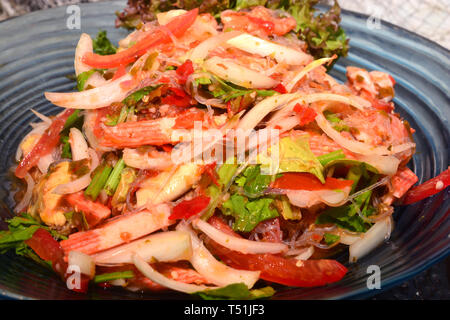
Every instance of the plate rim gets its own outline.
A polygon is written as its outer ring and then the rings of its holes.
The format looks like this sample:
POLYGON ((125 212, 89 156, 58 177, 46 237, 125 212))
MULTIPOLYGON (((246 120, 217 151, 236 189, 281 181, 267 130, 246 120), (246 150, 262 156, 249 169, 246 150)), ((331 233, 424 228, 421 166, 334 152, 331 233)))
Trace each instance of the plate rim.
MULTIPOLYGON (((363 287, 335 297, 325 298, 333 300, 347 300, 354 299, 358 300, 367 299, 381 293, 393 288, 405 281, 413 278, 420 273, 450 256, 450 248, 449 248, 436 257, 425 262, 421 267, 415 268, 398 276, 394 276, 389 280, 383 284, 382 289, 373 290, 363 287)), ((430 44, 430 49, 440 51, 450 59, 450 47, 449 49, 440 44, 417 33, 380 18, 381 23, 389 30, 403 33, 401 37, 410 37, 410 40, 418 39, 426 44, 430 44)), ((62 6, 29 12, 23 15, 8 18, 0 22, 0 27, 5 24, 17 22, 17 20, 28 18, 33 15, 39 16, 54 11, 61 11, 73 4, 67 4, 62 6)), ((0 290, 0 299, 33 300, 39 300, 39 299, 11 292, 10 290, 0 290)), ((100 2, 82 3, 75 4, 81 7, 98 6, 107 3, 126 4, 125 0, 109 0, 100 2)), ((341 8, 341 14, 355 17, 359 19, 369 19, 370 15, 341 8)), ((331 7, 328 5, 321 4, 316 6, 321 10, 331 7)), ((349 53, 351 50, 351 39, 350 37, 349 48, 349 53)), ((447 192, 445 189, 441 191, 447 192)))

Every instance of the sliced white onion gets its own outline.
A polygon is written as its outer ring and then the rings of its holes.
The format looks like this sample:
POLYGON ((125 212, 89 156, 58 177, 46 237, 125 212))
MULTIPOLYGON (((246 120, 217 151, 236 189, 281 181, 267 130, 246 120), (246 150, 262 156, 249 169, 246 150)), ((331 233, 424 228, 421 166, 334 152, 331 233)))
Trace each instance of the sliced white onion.
POLYGON ((157 18, 159 25, 165 25, 171 21, 174 18, 183 14, 187 12, 186 10, 180 9, 174 9, 176 10, 172 10, 165 12, 157 13, 157 18))
POLYGON ((283 62, 292 65, 302 65, 307 63, 311 60, 311 56, 301 51, 297 50, 269 41, 259 38, 249 34, 245 33, 235 37, 227 41, 227 45, 228 44, 239 49, 253 54, 257 54, 265 57, 268 56, 275 58, 279 62, 283 62))
POLYGON ((226 286, 235 283, 245 283, 250 290, 253 286, 259 278, 260 272, 258 271, 251 271, 234 269, 215 259, 213 255, 209 252, 195 233, 185 222, 180 222, 177 226, 177 230, 188 231, 191 237, 193 252, 190 261, 196 271, 206 278, 209 282, 219 286, 226 286))
POLYGON ((173 280, 166 277, 152 268, 148 263, 136 254, 133 254, 133 262, 138 270, 145 276, 152 281, 165 287, 173 290, 191 294, 196 292, 203 291, 207 289, 217 289, 217 287, 210 287, 202 285, 197 285, 184 283, 173 280))
POLYGON ((192 248, 190 234, 182 231, 169 231, 165 232, 160 232, 126 244, 98 253, 93 256, 96 265, 113 265, 118 264, 133 263, 132 255, 136 253, 144 260, 148 262, 158 261, 163 262, 169 262, 183 260, 189 260, 192 255, 192 248))
POLYGON ((33 113, 45 123, 48 125, 50 125, 52 122, 52 120, 48 117, 38 112, 33 109, 30 109, 33 113))
POLYGON ((256 105, 243 117, 238 126, 240 128, 245 130, 252 129, 272 111, 279 109, 273 116, 270 123, 275 123, 276 119, 282 119, 287 114, 293 111, 294 106, 299 103, 304 105, 320 101, 333 101, 345 103, 353 106, 358 109, 362 110, 366 107, 370 107, 370 103, 367 101, 356 96, 348 95, 347 96, 329 93, 317 93, 311 94, 291 93, 289 94, 285 94, 268 97, 256 105))
POLYGON ((74 65, 75 73, 77 76, 82 73, 88 71, 92 69, 93 68, 83 63, 82 60, 84 55, 89 52, 93 52, 93 45, 91 37, 88 34, 84 33, 81 35, 76 48, 75 53, 74 65))
POLYGON ((323 58, 315 60, 310 63, 306 66, 298 73, 295 76, 285 87, 288 92, 291 92, 294 87, 298 81, 299 81, 309 72, 318 67, 335 59, 334 55, 333 57, 327 58, 323 58))
POLYGON ((205 61, 203 65, 206 70, 214 74, 227 81, 229 81, 237 85, 247 88, 266 89, 275 87, 278 83, 277 81, 260 73, 247 68, 233 62, 229 60, 223 59, 215 56, 205 61))
POLYGON ((80 178, 67 183, 58 185, 53 191, 52 193, 57 194, 63 195, 66 194, 71 194, 85 189, 90 184, 91 180, 90 174, 86 174, 81 177, 80 178))
POLYGON ((92 279, 95 275, 95 265, 94 261, 92 257, 84 253, 77 251, 73 250, 69 252, 68 257, 68 262, 69 266, 77 266, 82 274, 84 274, 88 276, 92 279))
POLYGON ((80 130, 74 127, 70 129, 69 136, 69 141, 71 148, 72 158, 75 162, 76 161, 89 158, 88 146, 86 141, 83 135, 80 130))
POLYGON ((123 159, 126 165, 135 168, 146 170, 150 169, 157 170, 163 170, 168 168, 174 165, 171 158, 171 154, 167 152, 152 150, 150 155, 148 151, 142 151, 137 149, 125 148, 123 151, 123 159))
MULTIPOLYGON (((20 161, 21 158, 23 154, 23 150, 22 147, 24 142, 32 135, 42 135, 49 126, 49 124, 45 122, 43 122, 36 124, 33 128, 20 142, 16 152, 16 161, 20 161)), ((34 141, 33 146, 37 143, 40 137, 34 141)))
POLYGON ((389 148, 384 146, 373 146, 357 141, 348 139, 344 137, 337 131, 336 131, 326 119, 322 113, 318 113, 315 119, 319 127, 332 139, 338 144, 342 147, 354 153, 357 153, 363 155, 390 155, 402 152, 415 147, 415 143, 406 143, 389 148))
POLYGON ((91 174, 94 169, 99 165, 99 159, 97 153, 93 149, 89 148, 88 152, 91 160, 90 168, 90 172, 77 179, 64 184, 58 185, 51 193, 58 194, 70 194, 75 193, 84 189, 90 184, 91 180, 91 174))
POLYGON ((40 170, 42 174, 46 174, 48 171, 48 169, 50 166, 55 160, 53 156, 53 151, 39 158, 39 160, 37 164, 38 169, 40 170))
POLYGON ((128 95, 128 90, 122 89, 121 83, 132 79, 132 77, 128 72, 127 74, 113 81, 108 82, 102 86, 97 87, 92 89, 79 92, 60 93, 54 92, 45 92, 45 97, 52 103, 58 106, 66 108, 85 109, 95 109, 105 107, 115 102, 122 101, 128 95))
POLYGON ((227 234, 215 228, 208 223, 200 219, 196 219, 193 223, 193 225, 206 234, 206 235, 219 244, 231 250, 237 251, 246 254, 278 253, 283 252, 288 250, 288 246, 282 243, 264 242, 253 241, 241 238, 238 238, 227 234))
POLYGON ((308 208, 321 202, 321 200, 317 192, 313 191, 301 190, 290 190, 286 192, 286 196, 287 196, 291 204, 300 208, 308 208))
POLYGON ((357 158, 360 161, 365 162, 376 168, 379 172, 379 173, 387 175, 392 176, 397 172, 399 164, 400 164, 400 160, 398 159, 394 156, 384 156, 372 155, 368 156, 362 155, 358 155, 357 158))
POLYGON ((126 287, 128 283, 127 283, 126 279, 120 278, 121 279, 116 279, 108 281, 109 283, 110 284, 114 286, 126 287))
POLYGON ((16 206, 13 210, 17 213, 21 212, 27 207, 31 200, 32 196, 32 192, 34 188, 35 184, 34 180, 33 179, 29 173, 26 173, 26 174, 24 178, 27 184, 26 192, 25 193, 22 199, 16 206))
POLYGON ((371 251, 384 242, 389 236, 392 230, 393 223, 391 215, 377 222, 365 233, 361 235, 361 239, 351 244, 349 248, 349 260, 352 264, 364 256, 371 251))
POLYGON ((219 35, 209 38, 200 43, 199 45, 192 49, 192 51, 188 54, 187 58, 196 63, 201 63, 207 57, 210 52, 218 47, 229 39, 230 39, 242 33, 238 31, 232 31, 230 32, 220 33, 219 35))
POLYGON ((337 207, 342 205, 346 202, 348 201, 348 196, 351 189, 352 188, 346 188, 343 190, 336 191, 334 190, 325 190, 317 191, 319 197, 322 201, 324 203, 332 207, 337 207))
POLYGON ((299 96, 296 94, 283 94, 269 97, 263 100, 250 109, 244 117, 240 121, 238 125, 238 129, 251 130, 263 120, 269 113, 278 108, 299 96))
POLYGON ((312 256, 314 252, 314 248, 313 246, 309 246, 309 247, 302 249, 300 253, 296 256, 294 258, 298 260, 307 260, 312 256))
POLYGON ((356 242, 362 239, 360 235, 353 235, 348 233, 344 231, 339 234, 339 238, 340 236, 339 242, 346 245, 351 245, 356 242))

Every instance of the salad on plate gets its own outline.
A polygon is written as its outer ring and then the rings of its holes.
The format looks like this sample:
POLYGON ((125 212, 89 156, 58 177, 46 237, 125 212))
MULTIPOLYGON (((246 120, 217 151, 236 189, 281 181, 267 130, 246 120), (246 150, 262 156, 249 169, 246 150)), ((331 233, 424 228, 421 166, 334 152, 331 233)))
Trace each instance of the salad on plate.
POLYGON ((173 290, 212 299, 251 299, 271 297, 274 284, 292 287, 315 287, 341 281, 348 268, 332 257, 347 248, 351 265, 389 238, 394 226, 392 216, 395 204, 410 204, 431 196, 446 188, 450 182, 449 169, 422 185, 414 186, 419 178, 407 166, 415 152, 414 129, 394 110, 395 78, 384 72, 347 67, 347 83, 341 83, 327 73, 338 58, 348 53, 348 39, 340 26, 338 3, 319 15, 314 8, 317 1, 205 1, 198 7, 196 1, 186 1, 182 9, 177 2, 130 0, 126 9, 118 15, 117 25, 134 30, 114 46, 103 30, 94 38, 82 33, 75 51, 74 67, 77 81, 75 92, 44 92, 48 101, 59 108, 57 116, 49 117, 32 110, 41 121, 29 124, 32 128, 19 145, 16 154, 17 165, 11 170, 24 185, 15 195, 15 216, 8 221, 8 230, 0 232, 0 253, 12 250, 54 270, 72 291, 87 292, 89 286, 120 287, 134 291, 173 290))

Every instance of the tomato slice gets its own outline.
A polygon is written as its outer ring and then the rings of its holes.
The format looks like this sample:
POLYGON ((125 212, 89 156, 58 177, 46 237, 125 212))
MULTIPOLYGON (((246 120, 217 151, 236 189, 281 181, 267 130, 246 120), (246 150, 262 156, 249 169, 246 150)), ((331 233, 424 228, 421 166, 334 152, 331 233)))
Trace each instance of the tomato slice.
POLYGON ((67 119, 76 109, 68 109, 53 120, 51 125, 49 127, 41 137, 37 143, 29 153, 25 155, 19 164, 15 171, 15 175, 19 178, 24 178, 27 172, 38 163, 39 159, 44 156, 48 154, 58 145, 60 138, 60 133, 64 127, 65 123, 67 119))
POLYGON ((136 44, 129 48, 112 55, 107 55, 103 56, 90 52, 86 53, 83 58, 83 62, 88 65, 95 68, 112 68, 134 62, 138 58, 147 52, 148 49, 157 45, 172 42, 171 37, 167 34, 170 33, 177 37, 182 36, 185 32, 194 22, 198 14, 198 8, 196 8, 174 18, 162 28, 158 28, 152 33, 146 36, 136 44))
POLYGON ((179 81, 177 82, 182 85, 186 83, 187 79, 194 71, 193 64, 191 60, 186 60, 181 66, 177 68, 176 72, 179 77, 179 81))
POLYGON ((206 196, 198 196, 190 200, 186 200, 182 201, 175 206, 169 218, 173 220, 178 219, 186 219, 203 211, 208 205, 210 201, 210 198, 206 196))
MULTIPOLYGON (((273 254, 244 254, 224 247, 208 238, 205 242, 212 252, 228 265, 234 268, 261 272, 260 278, 269 281, 289 286, 304 287, 311 287, 320 286, 339 281, 344 277, 347 272, 347 268, 335 260, 324 259, 299 261, 295 259, 289 259, 273 254)), ((233 232, 223 220, 217 217, 213 216, 208 222, 224 232, 228 233, 233 232)))
POLYGON ((351 187, 354 181, 350 180, 342 180, 330 177, 326 177, 325 184, 322 184, 318 178, 313 175, 309 173, 288 172, 282 174, 282 176, 278 178, 272 183, 271 187, 277 189, 300 190, 312 191, 325 190, 332 190, 343 189, 347 187, 351 187))
POLYGON ((287 90, 283 84, 279 83, 276 87, 273 88, 273 90, 278 92, 282 94, 288 93, 287 90))
POLYGON ((178 88, 172 87, 167 89, 167 91, 168 95, 162 98, 161 101, 162 104, 167 104, 179 107, 185 108, 190 106, 191 104, 191 97, 187 94, 186 94, 184 90, 178 88))
POLYGON ((428 197, 432 196, 448 187, 450 184, 450 168, 444 171, 436 177, 429 180, 424 183, 409 190, 406 194, 402 204, 406 205, 414 203, 424 199, 428 197))
POLYGON ((299 117, 300 121, 300 126, 303 126, 313 121, 317 115, 317 114, 314 110, 314 109, 304 106, 299 103, 295 105, 293 110, 296 112, 299 117))
POLYGON ((50 261, 54 270, 63 277, 67 268, 67 264, 64 260, 64 252, 58 241, 55 240, 48 231, 40 227, 33 235, 30 239, 26 240, 25 243, 42 259, 46 261, 50 261))

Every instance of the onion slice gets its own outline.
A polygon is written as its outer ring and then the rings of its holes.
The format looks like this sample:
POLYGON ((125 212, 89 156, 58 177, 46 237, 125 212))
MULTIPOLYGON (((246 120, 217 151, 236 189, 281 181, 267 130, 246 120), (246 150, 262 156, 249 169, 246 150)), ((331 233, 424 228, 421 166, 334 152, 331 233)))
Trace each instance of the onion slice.
POLYGON ((368 156, 364 155, 358 155, 357 158, 358 160, 369 164, 378 170, 382 174, 393 176, 397 171, 399 165, 401 161, 394 156, 384 156, 372 155, 368 156))
POLYGON ((69 252, 68 257, 68 262, 69 266, 76 266, 80 269, 80 273, 84 274, 90 277, 90 279, 94 278, 95 274, 95 266, 94 261, 91 256, 88 255, 84 253, 77 251, 73 250, 69 252))
POLYGON ((154 260, 163 262, 167 262, 183 260, 189 260, 192 255, 192 248, 190 234, 182 231, 168 231, 166 232, 160 232, 108 250, 98 253, 93 256, 96 265, 112 265, 129 263, 133 263, 132 257, 134 253, 136 253, 147 262, 151 262, 154 260))
POLYGON ((93 149, 89 148, 89 153, 91 161, 90 168, 89 172, 78 179, 72 181, 67 183, 58 185, 53 191, 52 193, 57 194, 68 194, 75 193, 84 189, 90 184, 91 180, 91 174, 94 169, 99 165, 99 159, 96 152, 93 149))
POLYGON ((190 233, 192 243, 193 253, 189 261, 190 261, 196 271, 198 272, 210 282, 219 286, 226 286, 235 283, 244 283, 250 290, 259 278, 260 272, 258 271, 251 271, 234 269, 216 260, 213 255, 209 252, 195 233, 185 222, 180 222, 177 227, 177 230, 185 231, 190 233))
POLYGON ((271 112, 289 102, 289 101, 298 97, 298 94, 284 94, 282 95, 276 95, 265 99, 260 102, 250 109, 240 121, 238 125, 238 129, 247 130, 251 130, 271 112))
POLYGON ((342 147, 354 153, 365 155, 391 155, 402 152, 415 147, 415 143, 406 143, 389 148, 385 146, 373 146, 357 141, 348 139, 344 137, 337 131, 336 131, 326 119, 322 113, 318 113, 315 119, 319 127, 332 139, 338 144, 342 147))
POLYGON ((312 245, 301 250, 301 252, 299 252, 297 256, 294 257, 295 259, 300 260, 307 260, 312 256, 314 252, 314 248, 312 245))
MULTIPOLYGON (((238 128, 246 130, 253 128, 272 111, 279 109, 273 116, 270 123, 274 123, 274 119, 282 119, 286 115, 292 112, 295 105, 299 103, 304 105, 320 101, 334 101, 348 104, 360 110, 370 106, 369 102, 356 96, 350 95, 343 95, 328 93, 315 93, 311 94, 297 93, 290 93, 268 97, 256 105, 243 117, 238 126, 238 128)), ((323 110, 315 110, 321 112, 323 110)))
POLYGON ((311 56, 301 51, 290 48, 276 43, 259 38, 249 34, 245 33, 238 36, 234 37, 227 41, 227 44, 252 54, 257 54, 264 57, 269 56, 273 57, 278 62, 286 63, 292 65, 302 65, 307 63, 311 60, 311 56))
POLYGON ((31 200, 32 196, 32 192, 34 188, 35 184, 34 180, 33 179, 29 173, 26 173, 25 177, 24 178, 27 184, 26 192, 25 193, 22 199, 16 206, 14 210, 17 214, 27 207, 31 200))
POLYGON ((203 67, 208 71, 216 75, 225 80, 246 88, 265 89, 271 88, 275 87, 278 83, 277 81, 271 78, 260 73, 242 66, 231 61, 214 56, 204 62, 203 67))
POLYGON ((226 32, 213 37, 207 39, 202 42, 191 51, 188 55, 188 59, 196 63, 201 63, 207 57, 210 52, 228 40, 237 36, 242 33, 239 31, 232 31, 226 32))
POLYGON ((174 18, 183 14, 187 12, 186 10, 180 9, 175 9, 165 12, 157 13, 156 16, 157 16, 157 20, 160 26, 166 25, 168 23, 174 18))
POLYGON ((219 244, 231 250, 237 251, 246 254, 280 253, 288 250, 288 246, 282 243, 263 242, 253 241, 241 238, 238 238, 225 233, 215 228, 208 223, 200 219, 196 219, 193 223, 194 226, 206 234, 206 235, 219 244))
POLYGON ((76 161, 89 158, 89 154, 88 147, 87 143, 83 135, 80 130, 74 127, 70 129, 69 136, 69 142, 71 147, 72 157, 73 160, 76 161))
POLYGON ((335 59, 337 56, 333 55, 335 56, 328 58, 323 58, 315 60, 310 63, 306 66, 298 73, 296 75, 285 87, 288 92, 291 92, 294 87, 298 81, 299 81, 309 72, 318 67, 335 59))
POLYGON ((45 97, 52 103, 58 106, 66 108, 83 109, 98 109, 109 105, 115 102, 122 101, 128 95, 128 90, 122 89, 121 83, 132 80, 132 77, 129 73, 123 76, 102 86, 97 87, 92 89, 79 92, 60 93, 54 92, 45 92, 45 97))
MULTIPOLYGON (((84 72, 91 70, 93 68, 83 63, 82 59, 84 55, 89 52, 93 53, 93 45, 91 37, 87 34, 83 33, 80 38, 75 51, 74 67, 76 76, 84 72)), ((94 72, 88 79, 85 83, 85 88, 89 85, 96 87, 104 85, 107 82, 99 72, 94 72)))
POLYGON ((141 273, 152 281, 163 286, 173 290, 191 294, 196 292, 203 291, 207 289, 217 289, 217 287, 210 287, 202 285, 197 285, 184 283, 173 280, 166 277, 152 268, 148 263, 136 254, 132 256, 133 262, 136 267, 141 273))
POLYGON ((361 235, 361 239, 351 244, 349 248, 349 260, 352 264, 364 256, 382 243, 389 237, 392 230, 393 225, 393 221, 391 216, 389 216, 377 222, 365 233, 361 235))
POLYGON ((82 59, 85 54, 89 52, 93 52, 93 45, 91 37, 87 34, 86 33, 82 33, 78 42, 75 52, 74 67, 76 76, 84 72, 91 70, 92 68, 82 62, 82 59))

